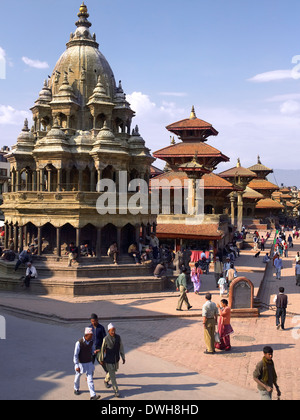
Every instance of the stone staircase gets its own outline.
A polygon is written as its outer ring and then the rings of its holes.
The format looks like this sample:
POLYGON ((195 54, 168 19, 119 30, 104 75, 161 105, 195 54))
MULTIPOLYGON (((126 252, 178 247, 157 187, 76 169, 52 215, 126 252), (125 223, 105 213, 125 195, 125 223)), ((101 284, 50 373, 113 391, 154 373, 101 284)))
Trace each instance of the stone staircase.
MULTIPOLYGON (((105 256, 99 260, 96 258, 81 257, 79 263, 68 268, 68 260, 67 256, 58 257, 54 254, 50 254, 39 257, 35 256, 33 261, 38 273, 38 278, 31 281, 30 291, 34 293, 48 295, 89 296, 115 294, 138 293, 143 293, 163 291, 166 287, 168 283, 167 279, 158 279, 153 276, 153 268, 151 263, 136 265, 133 260, 128 256, 124 256, 120 257, 118 265, 114 265, 109 257, 105 256)), ((21 277, 25 275, 25 267, 21 266, 17 272, 14 272, 15 262, 7 262, 0 259, 0 290, 18 291, 23 290, 21 287, 21 277)))

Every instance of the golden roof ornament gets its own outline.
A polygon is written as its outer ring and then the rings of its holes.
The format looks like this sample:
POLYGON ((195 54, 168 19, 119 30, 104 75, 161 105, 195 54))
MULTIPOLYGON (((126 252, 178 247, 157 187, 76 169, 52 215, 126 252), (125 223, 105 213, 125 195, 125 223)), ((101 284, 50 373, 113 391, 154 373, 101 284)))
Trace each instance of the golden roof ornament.
POLYGON ((80 7, 78 16, 82 14, 88 14, 88 10, 86 5, 85 5, 83 1, 80 7))
POLYGON ((241 162, 239 157, 237 163, 237 168, 240 168, 241 166, 241 162))
POLYGON ((193 106, 191 111, 190 118, 191 120, 196 119, 197 119, 197 116, 196 115, 194 106, 193 106))

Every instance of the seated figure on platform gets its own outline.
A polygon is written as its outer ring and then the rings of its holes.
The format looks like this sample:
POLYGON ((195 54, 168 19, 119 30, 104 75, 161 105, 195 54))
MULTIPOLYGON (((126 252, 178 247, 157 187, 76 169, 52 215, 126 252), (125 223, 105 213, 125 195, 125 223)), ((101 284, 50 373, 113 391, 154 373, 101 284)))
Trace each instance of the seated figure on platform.
POLYGON ((78 263, 77 259, 78 257, 78 248, 73 244, 75 243, 71 242, 68 249, 68 267, 71 267, 72 265, 72 263, 78 263))
POLYGON ((118 252, 119 254, 117 242, 113 242, 115 243, 112 243, 108 250, 108 256, 109 256, 113 259, 113 263, 116 265, 118 264, 118 260, 117 262, 118 256, 118 252))
POLYGON ((137 245, 138 244, 134 243, 130 245, 128 249, 128 254, 132 257, 134 258, 136 264, 140 264, 140 254, 138 250, 137 245))

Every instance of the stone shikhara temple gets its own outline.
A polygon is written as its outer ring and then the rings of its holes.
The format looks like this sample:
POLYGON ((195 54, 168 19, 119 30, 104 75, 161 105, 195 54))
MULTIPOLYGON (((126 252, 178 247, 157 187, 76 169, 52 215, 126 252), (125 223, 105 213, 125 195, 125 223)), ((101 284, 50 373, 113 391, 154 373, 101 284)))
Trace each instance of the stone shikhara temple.
POLYGON ((38 237, 38 252, 41 256, 43 244, 47 244, 48 250, 58 256, 62 254, 62 249, 72 241, 78 245, 88 243, 96 252, 96 256, 107 255, 107 249, 113 241, 117 242, 121 251, 125 253, 132 242, 137 241, 141 234, 149 233, 155 229, 155 216, 148 215, 117 214, 100 216, 96 209, 96 201, 99 196, 97 189, 98 182, 103 179, 112 179, 118 186, 120 170, 126 172, 129 180, 139 178, 149 182, 151 164, 154 160, 139 133, 138 127, 132 128, 132 120, 135 114, 127 101, 121 83, 117 85, 111 67, 100 51, 95 34, 91 34, 88 10, 84 3, 80 7, 75 32, 71 34, 66 50, 59 59, 50 78, 46 80, 33 107, 31 108, 34 124, 31 131, 26 120, 22 131, 8 156, 11 167, 11 191, 5 195, 4 204, 2 209, 5 215, 6 246, 10 239, 14 240, 16 250, 20 250, 34 239, 38 237))

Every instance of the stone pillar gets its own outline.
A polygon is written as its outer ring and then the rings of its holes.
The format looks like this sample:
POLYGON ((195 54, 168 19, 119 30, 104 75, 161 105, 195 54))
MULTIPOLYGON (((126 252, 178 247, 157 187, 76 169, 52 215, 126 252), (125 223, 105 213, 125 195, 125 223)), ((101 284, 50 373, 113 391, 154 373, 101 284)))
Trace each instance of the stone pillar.
POLYGON ((33 177, 32 180, 32 191, 36 191, 38 190, 37 185, 37 171, 33 171, 32 176, 33 177))
POLYGON ((57 170, 57 191, 61 192, 60 191, 62 190, 62 185, 61 187, 62 181, 62 169, 60 168, 58 169, 57 170))
POLYGON ((234 227, 235 223, 235 198, 234 193, 231 193, 230 197, 231 209, 231 223, 234 227))
POLYGON ((40 186, 39 191, 43 191, 44 189, 44 171, 45 170, 41 169, 39 171, 39 184, 40 186))
POLYGON ((56 230, 56 242, 57 252, 57 256, 60 257, 61 255, 61 227, 57 227, 56 230))
POLYGON ((144 225, 142 225, 142 234, 143 242, 147 241, 146 240, 147 233, 146 228, 146 226, 144 225))
POLYGON ((15 177, 15 171, 11 171, 11 192, 15 192, 15 186, 16 182, 15 177))
POLYGON ((47 177, 48 175, 47 182, 47 191, 50 192, 51 192, 51 188, 52 176, 51 169, 46 170, 48 171, 47 177))
POLYGON ((97 228, 97 234, 96 251, 96 256, 99 260, 101 257, 101 236, 102 228, 97 228))
POLYGON ((121 242, 121 232, 122 228, 118 227, 117 228, 117 244, 119 252, 119 254, 120 256, 122 251, 121 242))
POLYGON ((21 190, 21 176, 20 171, 16 171, 16 182, 15 191, 17 192, 21 190))
POLYGON ((12 228, 13 226, 11 222, 8 226, 8 237, 9 243, 12 239, 13 241, 13 230, 12 228))
POLYGON ((38 256, 41 256, 42 254, 42 239, 41 235, 42 227, 39 226, 38 229, 37 240, 38 238, 38 256))
POLYGON ((140 229, 141 229, 140 225, 136 225, 135 228, 135 240, 138 245, 140 241, 140 229))
MULTIPOLYGON (((23 226, 19 226, 19 232, 18 236, 19 242, 19 252, 22 252, 24 247, 24 240, 23 236, 24 232, 24 228, 23 226)), ((25 246, 26 248, 26 245, 25 246)))
POLYGON ((238 204, 237 202, 238 212, 237 229, 240 233, 242 231, 243 219, 243 192, 238 192, 238 204))
POLYGON ((27 226, 26 224, 23 228, 24 242, 24 247, 28 247, 28 235, 27 226))
POLYGON ((96 171, 94 167, 93 167, 90 173, 90 190, 91 192, 95 192, 96 191, 95 182, 95 173, 96 171))
POLYGON ((196 194, 195 187, 195 183, 196 185, 195 179, 189 178, 188 183, 188 215, 194 215, 195 211, 196 194))
POLYGON ((98 169, 97 172, 97 192, 100 192, 100 182, 102 177, 102 173, 101 169, 98 169))
MULTIPOLYGON (((76 246, 79 247, 80 247, 80 240, 81 232, 81 228, 76 228, 76 246)), ((80 250, 78 249, 79 254, 80 254, 80 250)))

